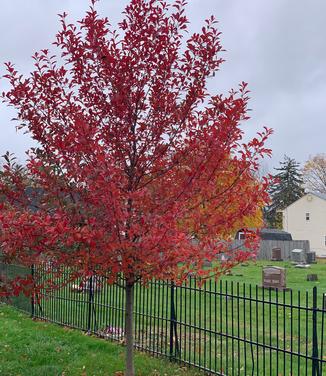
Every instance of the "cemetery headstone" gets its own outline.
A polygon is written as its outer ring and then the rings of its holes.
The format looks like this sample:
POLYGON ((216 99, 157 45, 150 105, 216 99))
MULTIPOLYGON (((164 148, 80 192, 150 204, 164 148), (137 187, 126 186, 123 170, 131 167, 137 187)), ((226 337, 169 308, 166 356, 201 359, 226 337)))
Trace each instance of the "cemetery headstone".
POLYGON ((307 281, 317 281, 318 279, 318 278, 317 274, 308 274, 307 277, 307 281))
POLYGON ((212 267, 212 262, 207 260, 204 260, 203 265, 203 267, 212 267))
POLYGON ((282 255, 282 253, 281 248, 277 247, 273 247, 275 248, 272 248, 272 255, 271 260, 274 261, 281 261, 283 260, 282 255))
POLYGON ((300 263, 304 264, 305 262, 305 255, 303 250, 301 249, 295 249, 291 251, 291 260, 296 263, 300 263))
POLYGON ((286 288, 286 275, 285 268, 273 266, 267 266, 269 267, 264 267, 262 273, 263 287, 266 288, 272 288, 276 289, 285 290, 286 288))

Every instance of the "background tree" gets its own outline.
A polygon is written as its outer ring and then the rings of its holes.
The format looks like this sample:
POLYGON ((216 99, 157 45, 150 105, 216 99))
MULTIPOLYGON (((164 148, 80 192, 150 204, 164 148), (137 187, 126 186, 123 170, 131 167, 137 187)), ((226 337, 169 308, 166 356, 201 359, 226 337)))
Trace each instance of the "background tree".
MULTIPOLYGON (((239 124, 247 118, 248 91, 244 82, 237 91, 232 90, 227 96, 209 94, 206 88, 207 80, 219 67, 222 61, 219 53, 222 49, 213 16, 207 20, 200 33, 195 33, 183 44, 188 22, 184 12, 185 1, 177 0, 171 5, 159 0, 132 0, 126 9, 118 32, 114 31, 106 18, 100 18, 93 3, 85 18, 76 25, 67 23, 65 14, 61 15, 62 28, 57 35, 55 46, 61 51, 58 58, 46 49, 34 54, 35 69, 26 79, 19 74, 11 63, 7 63, 7 79, 12 88, 2 96, 4 101, 17 110, 20 124, 38 142, 38 147, 30 150, 27 168, 36 188, 34 198, 26 194, 26 182, 7 164, 0 188, 6 199, 0 206, 0 239, 6 261, 25 265, 40 264, 49 258, 59 276, 61 264, 73 269, 71 279, 86 278, 94 274, 107 278, 108 283, 115 283, 122 272, 125 280, 126 298, 125 332, 126 336, 126 375, 134 375, 133 358, 133 289, 137 280, 145 283, 154 277, 174 280, 180 283, 186 281, 190 271, 203 278, 212 272, 218 275, 252 255, 248 252, 238 249, 227 263, 214 264, 213 270, 206 271, 201 268, 205 259, 212 259, 227 248, 227 244, 217 241, 223 238, 228 229, 259 208, 261 201, 267 199, 267 178, 253 190, 251 181, 244 178, 258 169, 260 157, 271 154, 263 145, 271 130, 266 129, 248 143, 242 143, 243 131, 239 124), (200 236, 200 243, 191 242, 193 230, 188 223, 196 224, 195 232, 200 236), (38 212, 30 210, 29 204, 32 199, 37 203, 38 212), (17 206, 17 200, 26 204, 17 206)), ((45 280, 17 279, 2 285, 2 294, 16 294, 20 291, 41 293, 42 288, 58 288, 50 276, 45 280)))
POLYGON ((265 220, 270 227, 282 228, 282 214, 278 211, 282 210, 304 195, 303 181, 299 163, 298 163, 293 159, 287 156, 284 156, 284 161, 280 162, 280 167, 275 169, 278 173, 273 176, 274 179, 269 191, 271 199, 271 204, 265 208, 265 220))
POLYGON ((303 177, 306 189, 310 191, 319 193, 326 194, 326 154, 318 154, 315 156, 310 158, 305 164, 303 170, 303 177))
MULTIPOLYGON (((228 189, 235 179, 241 180, 243 184, 237 184, 237 187, 230 192, 223 203, 220 207, 211 208, 210 202, 201 204, 201 211, 202 215, 214 211, 215 216, 220 217, 223 221, 225 208, 227 208, 228 215, 233 216, 234 220, 229 226, 225 226, 222 238, 226 240, 233 239, 238 230, 244 228, 255 228, 260 229, 263 225, 263 208, 266 203, 266 198, 261 193, 261 188, 264 182, 255 176, 249 171, 244 172, 240 175, 236 164, 229 160, 223 175, 218 176, 216 179, 215 193, 218 195, 221 190, 228 189), (240 195, 248 198, 248 202, 244 205, 243 200, 239 200, 240 195), (256 203, 252 205, 251 199, 256 203), (241 211, 242 215, 238 216, 241 211)), ((190 220, 186 221, 186 225, 189 229, 193 229, 193 232, 196 238, 200 238, 202 232, 197 230, 197 223, 196 218, 191 217, 190 220)), ((190 201, 191 205, 202 198, 194 196, 192 200, 190 201)), ((208 226, 207 225, 208 218, 204 225, 208 226)))

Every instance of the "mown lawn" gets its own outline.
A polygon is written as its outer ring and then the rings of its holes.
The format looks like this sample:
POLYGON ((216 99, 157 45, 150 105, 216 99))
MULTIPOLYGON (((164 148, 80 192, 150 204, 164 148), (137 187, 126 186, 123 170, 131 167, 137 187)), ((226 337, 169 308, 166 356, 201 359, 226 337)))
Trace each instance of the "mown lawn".
MULTIPOLYGON (((308 269, 298 269, 288 262, 261 261, 256 263, 250 263, 234 268, 231 275, 222 277, 216 284, 212 279, 200 289, 192 278, 187 285, 174 288, 174 294, 177 335, 173 334, 173 339, 178 338, 180 353, 176 356, 184 361, 213 371, 244 375, 264 369, 268 373, 280 375, 298 374, 303 366, 307 373, 311 372, 311 361, 313 329, 312 322, 313 287, 317 287, 317 302, 316 325, 319 358, 325 359, 326 340, 325 331, 326 314, 321 311, 323 304, 323 295, 326 291, 326 263, 319 262, 308 269), (286 267, 288 291, 275 291, 261 288, 263 266, 271 265, 286 267), (307 274, 318 274, 318 281, 311 282, 307 281, 307 274)), ((99 335, 107 328, 122 330, 124 317, 124 291, 120 287, 104 285, 100 291, 95 291, 92 302, 88 292, 75 292, 68 283, 65 288, 46 294, 35 308, 35 316, 42 317, 54 322, 79 328, 85 330, 89 328, 99 335)), ((135 291, 135 342, 138 347, 153 352, 158 352, 169 356, 170 352, 171 286, 157 280, 145 288, 138 285, 135 291)), ((13 300, 14 304, 24 310, 30 309, 30 299, 21 296, 13 300)), ((123 354, 121 349, 121 367, 123 359, 123 354)))
POLYGON ((286 272, 287 287, 293 289, 294 291, 301 290, 302 292, 306 290, 311 291, 314 286, 317 286, 320 292, 326 292, 326 260, 318 260, 317 264, 313 264, 308 268, 297 268, 290 262, 261 261, 245 263, 232 269, 232 274, 228 276, 225 276, 221 279, 231 281, 242 283, 250 284, 254 286, 262 284, 262 273, 263 267, 270 265, 284 267, 286 272), (307 274, 317 274, 319 280, 312 282, 307 280, 307 274))
MULTIPOLYGON (((120 345, 86 335, 79 331, 60 327, 54 324, 32 320, 26 315, 8 306, 0 305, 0 376, 55 376, 74 376, 123 375, 124 365, 124 348, 120 345)), ((194 375, 199 375, 199 372, 192 371, 161 359, 153 358, 145 354, 136 353, 136 375, 194 375)))

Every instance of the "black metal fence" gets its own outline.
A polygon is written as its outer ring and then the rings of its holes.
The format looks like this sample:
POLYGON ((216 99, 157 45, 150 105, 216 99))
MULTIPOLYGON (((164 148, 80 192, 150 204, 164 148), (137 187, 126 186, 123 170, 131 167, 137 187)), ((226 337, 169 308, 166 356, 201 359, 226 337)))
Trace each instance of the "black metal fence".
MULTIPOLYGON (((326 314, 325 297, 314 287, 312 292, 276 291, 228 281, 209 281, 200 288, 194 279, 190 278, 187 284, 179 286, 163 281, 152 281, 147 287, 137 284, 134 293, 134 324, 135 346, 140 350, 167 357, 172 360, 197 367, 211 374, 222 375, 267 375, 271 376, 286 375, 306 375, 321 376, 325 370, 326 354, 325 318, 326 314)), ((45 293, 31 301, 25 297, 18 297, 11 301, 15 306, 30 313, 35 317, 93 333, 101 337, 122 342, 124 337, 124 323, 125 295, 122 278, 117 285, 109 285, 99 277, 91 277, 84 283, 68 283, 70 272, 66 268, 61 277, 61 282, 66 282, 66 286, 60 289, 45 293)), ((0 265, 0 271, 11 276, 28 272, 23 267, 0 265)), ((34 278, 44 278, 44 269, 33 270, 34 278)))

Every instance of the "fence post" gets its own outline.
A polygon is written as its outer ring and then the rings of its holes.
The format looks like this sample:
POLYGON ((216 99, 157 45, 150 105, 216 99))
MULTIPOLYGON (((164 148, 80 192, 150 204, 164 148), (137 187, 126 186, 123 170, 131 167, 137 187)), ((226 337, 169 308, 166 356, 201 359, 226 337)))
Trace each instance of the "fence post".
POLYGON ((93 276, 90 276, 88 280, 89 286, 89 292, 88 317, 87 330, 89 334, 91 331, 91 317, 92 313, 93 297, 93 276))
POLYGON ((31 269, 31 275, 33 283, 33 291, 31 297, 31 317, 34 318, 35 314, 35 295, 34 286, 35 270, 35 266, 36 265, 32 264, 31 269))
POLYGON ((175 309, 175 290, 176 286, 175 286, 174 282, 171 282, 170 309, 170 360, 175 360, 175 356, 176 352, 180 357, 180 351, 178 338, 176 321, 177 321, 175 309))
POLYGON ((175 319, 175 315, 174 298, 174 282, 171 282, 170 295, 170 360, 174 359, 173 358, 173 350, 174 346, 173 333, 173 323, 175 319))
POLYGON ((312 349, 312 359, 313 357, 312 364, 312 376, 319 376, 319 366, 318 351, 318 347, 317 326, 317 312, 318 308, 317 303, 317 288, 316 285, 313 289, 313 309, 312 324, 313 328, 312 349))

